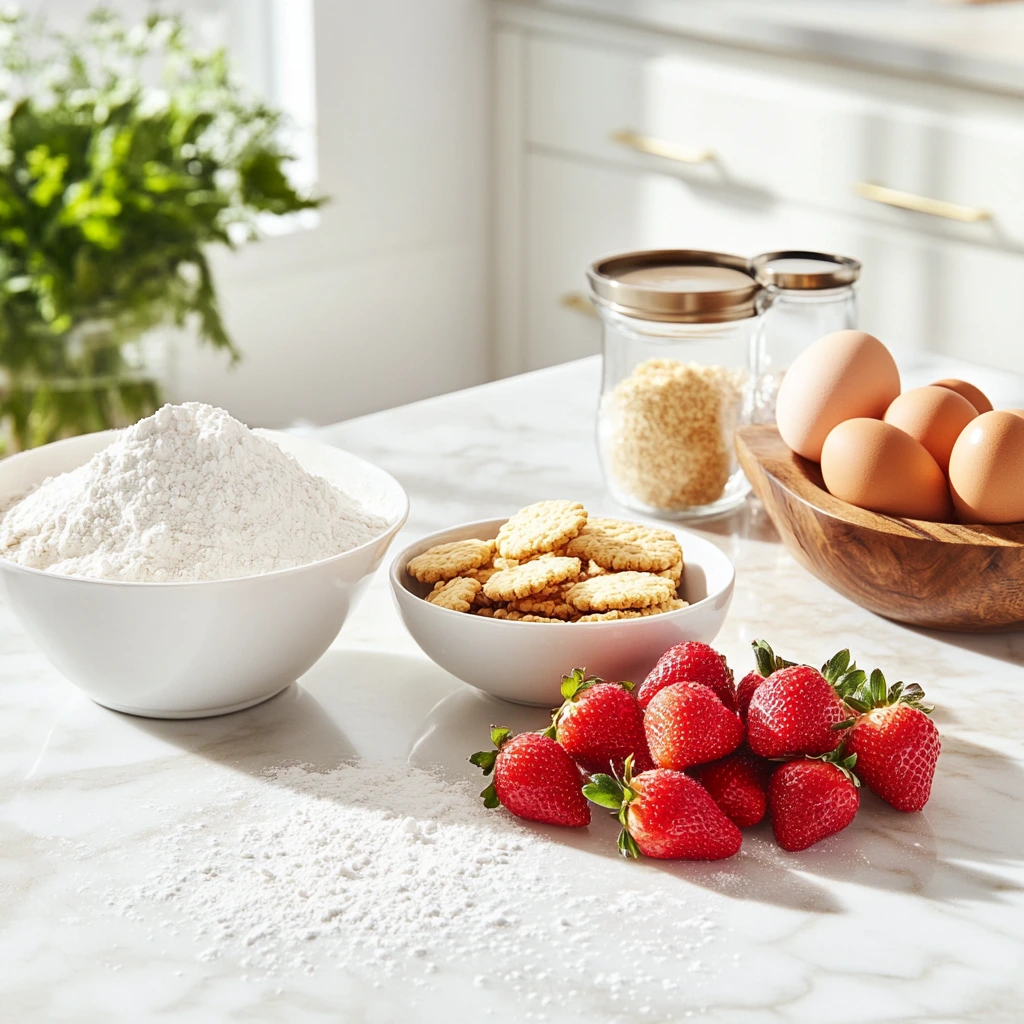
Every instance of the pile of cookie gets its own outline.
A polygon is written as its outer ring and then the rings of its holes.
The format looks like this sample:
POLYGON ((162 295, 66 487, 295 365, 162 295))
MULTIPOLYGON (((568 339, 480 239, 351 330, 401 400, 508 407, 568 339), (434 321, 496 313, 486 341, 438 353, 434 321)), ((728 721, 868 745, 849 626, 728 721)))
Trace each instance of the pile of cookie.
POLYGON ((610 518, 590 518, 582 503, 549 499, 527 506, 503 524, 494 540, 468 539, 438 545, 409 560, 407 573, 421 583, 433 585, 425 600, 446 609, 501 619, 543 623, 588 622, 645 617, 686 607, 678 592, 683 570, 683 552, 673 532, 610 518))

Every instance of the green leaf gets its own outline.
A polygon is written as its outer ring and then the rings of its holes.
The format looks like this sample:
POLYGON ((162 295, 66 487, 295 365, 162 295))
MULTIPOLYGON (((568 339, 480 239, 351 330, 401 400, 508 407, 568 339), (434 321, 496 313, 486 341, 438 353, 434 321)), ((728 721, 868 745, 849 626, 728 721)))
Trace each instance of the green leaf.
POLYGON ((619 834, 617 842, 617 847, 621 855, 627 858, 634 859, 639 859, 641 853, 634 839, 624 827, 619 834))
POLYGON ((500 806, 500 801, 498 797, 493 783, 480 792, 480 796, 483 798, 484 806, 490 809, 500 806))
POLYGON ((505 727, 493 727, 491 733, 491 739, 494 746, 499 749, 511 738, 511 730, 505 727))
POLYGON ((588 800, 616 812, 622 807, 624 797, 623 786, 613 777, 606 774, 596 774, 591 777, 590 782, 582 786, 582 793, 588 800))
POLYGON ((493 770, 496 762, 497 751, 481 751, 473 754, 469 757, 470 763, 482 769, 485 775, 489 775, 493 770))
POLYGON ((886 701, 887 693, 886 682, 883 673, 877 668, 872 670, 869 681, 871 703, 876 707, 883 706, 886 701))
POLYGON ((578 693, 587 688, 589 684, 586 679, 584 668, 575 668, 568 674, 562 677, 560 688, 561 695, 567 701, 572 701, 578 693))
POLYGON ((835 654, 821 669, 822 675, 831 683, 836 683, 847 671, 850 667, 851 659, 851 655, 849 649, 843 649, 835 654))
POLYGON ((635 689, 635 684, 631 681, 627 680, 622 680, 617 683, 627 692, 631 692, 635 689))

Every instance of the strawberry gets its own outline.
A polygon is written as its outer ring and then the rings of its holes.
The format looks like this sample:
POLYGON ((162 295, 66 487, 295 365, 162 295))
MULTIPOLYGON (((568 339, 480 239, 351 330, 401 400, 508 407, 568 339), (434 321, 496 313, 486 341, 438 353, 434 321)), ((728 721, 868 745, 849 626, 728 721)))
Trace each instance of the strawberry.
POLYGON ((707 790, 721 810, 740 828, 750 827, 759 823, 766 813, 768 784, 774 765, 747 750, 741 749, 717 761, 695 767, 689 772, 707 790))
POLYGON ((554 712, 551 726, 544 733, 558 742, 577 763, 589 773, 607 771, 621 774, 626 756, 632 754, 640 772, 652 766, 644 732, 643 713, 632 693, 633 684, 629 682, 608 683, 596 678, 586 678, 584 669, 575 669, 571 674, 563 677, 561 688, 565 703, 554 712))
POLYGON ((708 645, 697 641, 687 641, 674 646, 664 653, 637 691, 637 701, 644 710, 658 691, 667 686, 681 682, 690 682, 708 687, 714 691, 728 710, 736 710, 736 698, 733 675, 724 658, 708 645))
POLYGON ((659 859, 716 860, 732 856, 740 849, 742 838, 739 829, 718 807, 705 789, 694 779, 681 773, 658 768, 633 776, 631 759, 626 760, 623 779, 603 774, 596 775, 583 790, 588 799, 611 810, 623 826, 618 839, 618 849, 624 856, 636 858, 640 854, 659 859))
POLYGON ((737 688, 737 710, 745 722, 749 705, 754 692, 762 682, 777 670, 793 666, 794 662, 787 661, 775 655, 769 644, 764 640, 759 639, 751 643, 757 667, 742 678, 737 688))
POLYGON ((804 850, 824 838, 842 830, 852 822, 859 805, 858 780, 851 770, 857 759, 855 755, 832 754, 822 758, 803 759, 789 762, 776 769, 769 785, 768 800, 776 842, 786 851, 793 852, 804 850))
POLYGON ((497 750, 474 753, 469 760, 487 775, 494 774, 494 781, 481 793, 486 807, 493 808, 501 804, 519 818, 568 827, 584 827, 590 824, 590 808, 582 794, 580 774, 575 764, 563 748, 553 740, 538 733, 524 733, 512 738, 509 729, 496 728, 491 731, 492 741, 497 750))
POLYGON ((744 726, 738 715, 726 707, 709 687, 690 682, 679 682, 661 689, 651 700, 644 715, 644 728, 651 756, 659 767, 680 771, 691 766, 719 759, 735 750, 744 739, 744 726))
POLYGON ((820 672, 808 666, 796 665, 774 671, 752 694, 747 713, 748 742, 752 750, 763 757, 774 758, 798 755, 821 755, 834 750, 843 739, 834 728, 850 717, 840 695, 849 692, 865 678, 865 674, 851 663, 849 651, 845 649, 833 657, 820 672))
POLYGON ((922 706, 923 690, 916 683, 905 686, 901 681, 888 688, 881 671, 872 671, 870 681, 854 696, 847 697, 846 702, 858 715, 844 724, 849 730, 846 735, 846 750, 857 756, 857 771, 864 783, 876 794, 897 809, 909 812, 920 811, 928 801, 941 744, 937 728, 928 716, 930 709, 922 706))

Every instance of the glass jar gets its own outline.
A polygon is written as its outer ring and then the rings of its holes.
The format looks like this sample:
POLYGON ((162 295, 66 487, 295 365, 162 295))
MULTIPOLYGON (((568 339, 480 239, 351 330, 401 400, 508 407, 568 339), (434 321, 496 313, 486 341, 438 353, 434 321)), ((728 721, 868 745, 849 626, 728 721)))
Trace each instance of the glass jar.
POLYGON ((603 324, 603 385, 598 414, 598 449, 609 492, 619 504, 652 516, 681 520, 719 514, 741 504, 750 488, 736 460, 732 435, 737 425, 750 421, 760 287, 750 274, 747 261, 737 256, 692 250, 662 250, 623 254, 598 261, 587 270, 593 299, 603 324))
POLYGON ((783 376, 796 357, 810 344, 829 333, 857 327, 857 305, 856 286, 861 270, 860 262, 852 258, 815 252, 794 250, 766 253, 751 260, 752 272, 764 289, 761 300, 763 314, 758 342, 758 363, 753 415, 755 422, 774 423, 776 395, 783 376))

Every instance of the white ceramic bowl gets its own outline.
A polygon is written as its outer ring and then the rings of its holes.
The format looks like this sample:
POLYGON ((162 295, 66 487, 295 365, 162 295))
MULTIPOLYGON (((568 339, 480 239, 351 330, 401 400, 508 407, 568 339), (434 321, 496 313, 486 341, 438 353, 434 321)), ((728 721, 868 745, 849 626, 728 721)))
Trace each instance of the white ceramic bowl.
MULTIPOLYGON (((333 482, 388 522, 387 532, 355 549, 305 566, 239 579, 187 583, 112 582, 62 576, 20 566, 0 557, 0 583, 6 599, 37 646, 60 671, 96 702, 118 711, 155 718, 194 718, 233 712, 268 699, 306 672, 331 644, 408 515, 408 498, 400 484, 384 471, 351 454, 311 439, 270 431, 260 431, 294 456, 303 467, 333 482)), ((49 444, 0 461, 0 506, 48 477, 78 467, 117 438, 118 431, 107 431, 49 444)))
POLYGON ((554 707, 562 701, 559 690, 562 675, 579 666, 605 679, 641 681, 668 647, 685 640, 711 641, 718 634, 731 601, 735 572, 730 559, 710 542, 690 532, 674 529, 684 552, 683 595, 690 605, 678 611, 643 618, 586 623, 537 623, 503 620, 455 612, 429 603, 423 597, 432 587, 417 582, 405 572, 409 559, 437 544, 468 538, 492 539, 505 519, 496 519, 462 525, 424 537, 398 554, 391 565, 390 582, 398 610, 411 635, 430 659, 459 679, 490 694, 517 703, 554 707))

